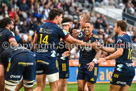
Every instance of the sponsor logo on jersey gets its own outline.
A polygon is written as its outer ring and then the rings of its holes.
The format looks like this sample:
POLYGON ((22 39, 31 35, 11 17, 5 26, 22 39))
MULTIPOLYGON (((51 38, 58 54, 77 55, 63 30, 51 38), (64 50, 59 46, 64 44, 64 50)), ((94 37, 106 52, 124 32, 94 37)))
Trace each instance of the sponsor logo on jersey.
POLYGON ((11 75, 10 78, 20 78, 22 76, 18 75, 11 75))
POLYGON ((39 70, 41 71, 36 71, 36 73, 43 73, 43 70, 39 70))
POLYGON ((117 81, 116 83, 119 84, 126 85, 126 82, 117 81))

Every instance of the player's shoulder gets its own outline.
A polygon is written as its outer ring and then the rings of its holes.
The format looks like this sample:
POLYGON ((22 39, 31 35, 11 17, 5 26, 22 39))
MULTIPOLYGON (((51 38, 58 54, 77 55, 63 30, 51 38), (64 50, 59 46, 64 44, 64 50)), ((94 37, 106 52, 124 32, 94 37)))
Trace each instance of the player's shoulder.
POLYGON ((78 39, 83 39, 84 37, 84 32, 85 31, 81 30, 78 35, 78 39))
POLYGON ((99 38, 98 35, 94 34, 92 34, 92 37, 97 38, 99 38))
POLYGON ((123 34, 118 36, 118 40, 131 41, 131 37, 127 34, 125 33, 123 34))

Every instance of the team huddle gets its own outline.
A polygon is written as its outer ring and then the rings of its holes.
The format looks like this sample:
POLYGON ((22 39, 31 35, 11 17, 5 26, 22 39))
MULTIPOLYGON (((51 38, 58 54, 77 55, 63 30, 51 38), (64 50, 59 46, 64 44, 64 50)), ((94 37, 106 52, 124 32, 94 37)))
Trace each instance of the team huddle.
POLYGON ((114 59, 116 60, 115 68, 110 82, 110 87, 109 91, 128 91, 128 89, 131 85, 133 79, 135 75, 135 72, 131 56, 132 52, 132 46, 125 46, 132 43, 131 37, 126 34, 127 24, 125 21, 122 20, 116 21, 114 30, 117 37, 116 42, 116 46, 113 48, 109 47, 105 47, 102 45, 97 33, 93 28, 93 26, 89 18, 91 17, 85 13, 81 14, 80 24, 81 30, 76 39, 72 37, 69 32, 71 24, 71 19, 67 17, 67 18, 62 19, 64 14, 62 10, 54 8, 50 11, 49 16, 49 21, 43 24, 36 29, 33 41, 31 45, 33 45, 33 50, 29 50, 25 48, 18 45, 16 41, 12 32, 13 28, 13 22, 10 18, 6 18, 0 21, 0 27, 0 83, 0 91, 19 91, 20 88, 24 86, 25 91, 33 91, 33 86, 36 78, 37 86, 34 91, 43 91, 45 87, 47 77, 51 90, 52 91, 67 91, 67 80, 69 77, 69 57, 76 54, 80 50, 78 73, 77 77, 78 91, 85 91, 87 87, 88 91, 94 91, 94 86, 97 80, 98 72, 98 65, 99 63, 114 59), (110 55, 104 58, 101 57, 101 52, 104 51, 110 53, 110 55), (11 45, 7 48, 3 48, 3 43, 8 42, 11 45), (66 49, 65 45, 68 45, 66 49), (70 46, 73 44, 75 46, 70 46), (59 26, 62 25, 62 27, 59 26))

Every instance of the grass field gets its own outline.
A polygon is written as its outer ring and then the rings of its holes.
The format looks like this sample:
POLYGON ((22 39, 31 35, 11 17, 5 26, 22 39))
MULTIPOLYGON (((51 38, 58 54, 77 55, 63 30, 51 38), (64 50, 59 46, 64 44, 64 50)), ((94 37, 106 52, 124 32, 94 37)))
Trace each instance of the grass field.
MULTIPOLYGON (((95 91, 108 91, 109 89, 109 83, 97 83, 95 86, 95 91)), ((68 84, 68 91, 77 91, 77 84, 68 84)), ((130 86, 129 91, 136 91, 136 83, 133 83, 131 87, 130 86)), ((44 90, 45 91, 50 91, 50 88, 48 84, 47 84, 44 90)), ((24 88, 23 88, 19 91, 24 91, 24 88)), ((34 85, 34 88, 36 88, 36 85, 34 85)))

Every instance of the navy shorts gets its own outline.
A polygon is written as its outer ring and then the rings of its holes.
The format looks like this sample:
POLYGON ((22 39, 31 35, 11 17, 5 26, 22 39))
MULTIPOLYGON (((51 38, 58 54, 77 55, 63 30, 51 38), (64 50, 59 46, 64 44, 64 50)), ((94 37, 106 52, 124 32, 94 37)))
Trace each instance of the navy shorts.
POLYGON ((59 69, 59 78, 65 79, 69 78, 69 59, 67 58, 66 60, 58 59, 59 69))
POLYGON ((127 85, 131 86, 132 81, 134 77, 134 76, 123 75, 121 74, 113 73, 110 83, 114 85, 118 85, 123 86, 127 85))
POLYGON ((20 80, 23 75, 23 79, 26 80, 35 80, 36 71, 36 67, 35 56, 31 53, 19 53, 21 54, 16 54, 18 55, 14 56, 11 62, 11 66, 9 63, 7 68, 5 74, 5 80, 20 80), (7 70, 8 69, 9 67, 9 70, 7 70))
POLYGON ((51 74, 59 72, 58 67, 57 69, 57 64, 56 60, 57 62, 56 57, 48 57, 43 54, 38 54, 36 57, 36 64, 37 62, 36 73, 37 75, 46 74, 48 75, 51 74))
POLYGON ((92 71, 90 71, 86 68, 88 68, 88 65, 84 64, 79 64, 78 73, 77 80, 84 80, 91 83, 96 83, 97 78, 98 74, 98 64, 96 64, 92 71))

